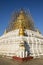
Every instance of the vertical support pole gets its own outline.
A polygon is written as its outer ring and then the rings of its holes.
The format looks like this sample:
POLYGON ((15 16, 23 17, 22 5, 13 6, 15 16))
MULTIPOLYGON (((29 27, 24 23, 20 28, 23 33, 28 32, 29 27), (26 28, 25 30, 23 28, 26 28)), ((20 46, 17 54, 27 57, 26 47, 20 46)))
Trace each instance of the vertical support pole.
POLYGON ((36 48, 37 56, 39 57, 38 45, 37 39, 35 39, 36 43, 36 48))
POLYGON ((26 52, 26 58, 27 56, 27 50, 26 52))
POLYGON ((41 41, 39 39, 39 49, 42 56, 43 54, 41 47, 41 41))
POLYGON ((24 50, 23 52, 23 59, 24 57, 24 50))
POLYGON ((34 47, 34 42, 32 37, 31 36, 32 44, 32 48, 33 56, 35 59, 34 47))
POLYGON ((20 50, 20 58, 22 58, 22 55, 20 50))

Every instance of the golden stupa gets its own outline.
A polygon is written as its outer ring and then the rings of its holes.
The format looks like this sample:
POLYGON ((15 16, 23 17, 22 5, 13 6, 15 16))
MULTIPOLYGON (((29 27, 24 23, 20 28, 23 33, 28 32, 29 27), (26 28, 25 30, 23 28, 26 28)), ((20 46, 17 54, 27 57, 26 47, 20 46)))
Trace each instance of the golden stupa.
POLYGON ((5 30, 3 35, 0 37, 0 55, 6 57, 10 57, 14 59, 20 60, 20 59, 24 61, 25 59, 27 62, 28 59, 35 58, 39 58, 43 56, 43 35, 41 34, 40 34, 39 30, 34 27, 34 24, 32 19, 29 13, 26 13, 28 12, 23 10, 23 9, 20 9, 20 10, 16 12, 13 14, 8 26, 5 30))
POLYGON ((13 15, 17 17, 14 17, 16 18, 12 17, 13 18, 15 19, 14 20, 10 22, 8 28, 6 29, 7 31, 8 32, 12 30, 19 29, 23 32, 19 34, 24 34, 23 31, 25 29, 35 30, 34 29, 34 24, 30 16, 31 15, 28 15, 22 8, 18 13, 17 15, 13 14, 13 15))

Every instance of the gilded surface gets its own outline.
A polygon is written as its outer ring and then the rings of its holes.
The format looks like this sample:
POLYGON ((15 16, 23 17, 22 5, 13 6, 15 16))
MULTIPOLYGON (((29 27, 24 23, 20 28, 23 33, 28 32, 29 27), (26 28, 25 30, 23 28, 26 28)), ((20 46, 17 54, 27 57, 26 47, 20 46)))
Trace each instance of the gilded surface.
POLYGON ((27 29, 34 30, 34 25, 32 20, 30 16, 26 14, 23 10, 20 10, 18 14, 13 22, 10 22, 9 27, 8 25, 7 32, 8 32, 12 30, 19 29, 21 26, 22 28, 23 29, 27 29))

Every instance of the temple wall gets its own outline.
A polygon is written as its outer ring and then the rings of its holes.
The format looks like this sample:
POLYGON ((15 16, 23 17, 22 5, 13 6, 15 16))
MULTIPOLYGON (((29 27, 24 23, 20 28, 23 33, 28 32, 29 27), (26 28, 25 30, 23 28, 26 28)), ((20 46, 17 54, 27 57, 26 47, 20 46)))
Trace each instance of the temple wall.
POLYGON ((23 57, 31 56, 36 57, 41 57, 39 56, 43 55, 43 36, 42 36, 37 33, 38 34, 34 34, 33 30, 32 32, 28 30, 25 31, 25 33, 27 33, 28 36, 18 36, 18 34, 17 29, 15 33, 15 31, 10 32, 6 34, 1 37, 0 38, 0 55, 12 56, 23 57), (19 45, 21 44, 22 41, 24 43, 24 47, 22 49, 19 45), (27 31, 28 32, 26 32, 26 31, 27 31), (15 36, 15 34, 16 34, 16 35, 15 36), (20 48, 21 48, 21 49, 20 50, 20 48))

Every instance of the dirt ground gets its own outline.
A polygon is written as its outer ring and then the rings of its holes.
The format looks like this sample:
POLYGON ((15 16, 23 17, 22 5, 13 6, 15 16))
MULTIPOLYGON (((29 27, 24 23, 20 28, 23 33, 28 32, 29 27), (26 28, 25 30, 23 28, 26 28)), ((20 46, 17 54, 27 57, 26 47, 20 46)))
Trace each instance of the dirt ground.
POLYGON ((0 65, 43 65, 43 59, 42 58, 38 59, 40 58, 34 59, 33 59, 26 61, 21 62, 13 60, 13 59, 6 58, 2 57, 4 58, 0 58, 0 65))

